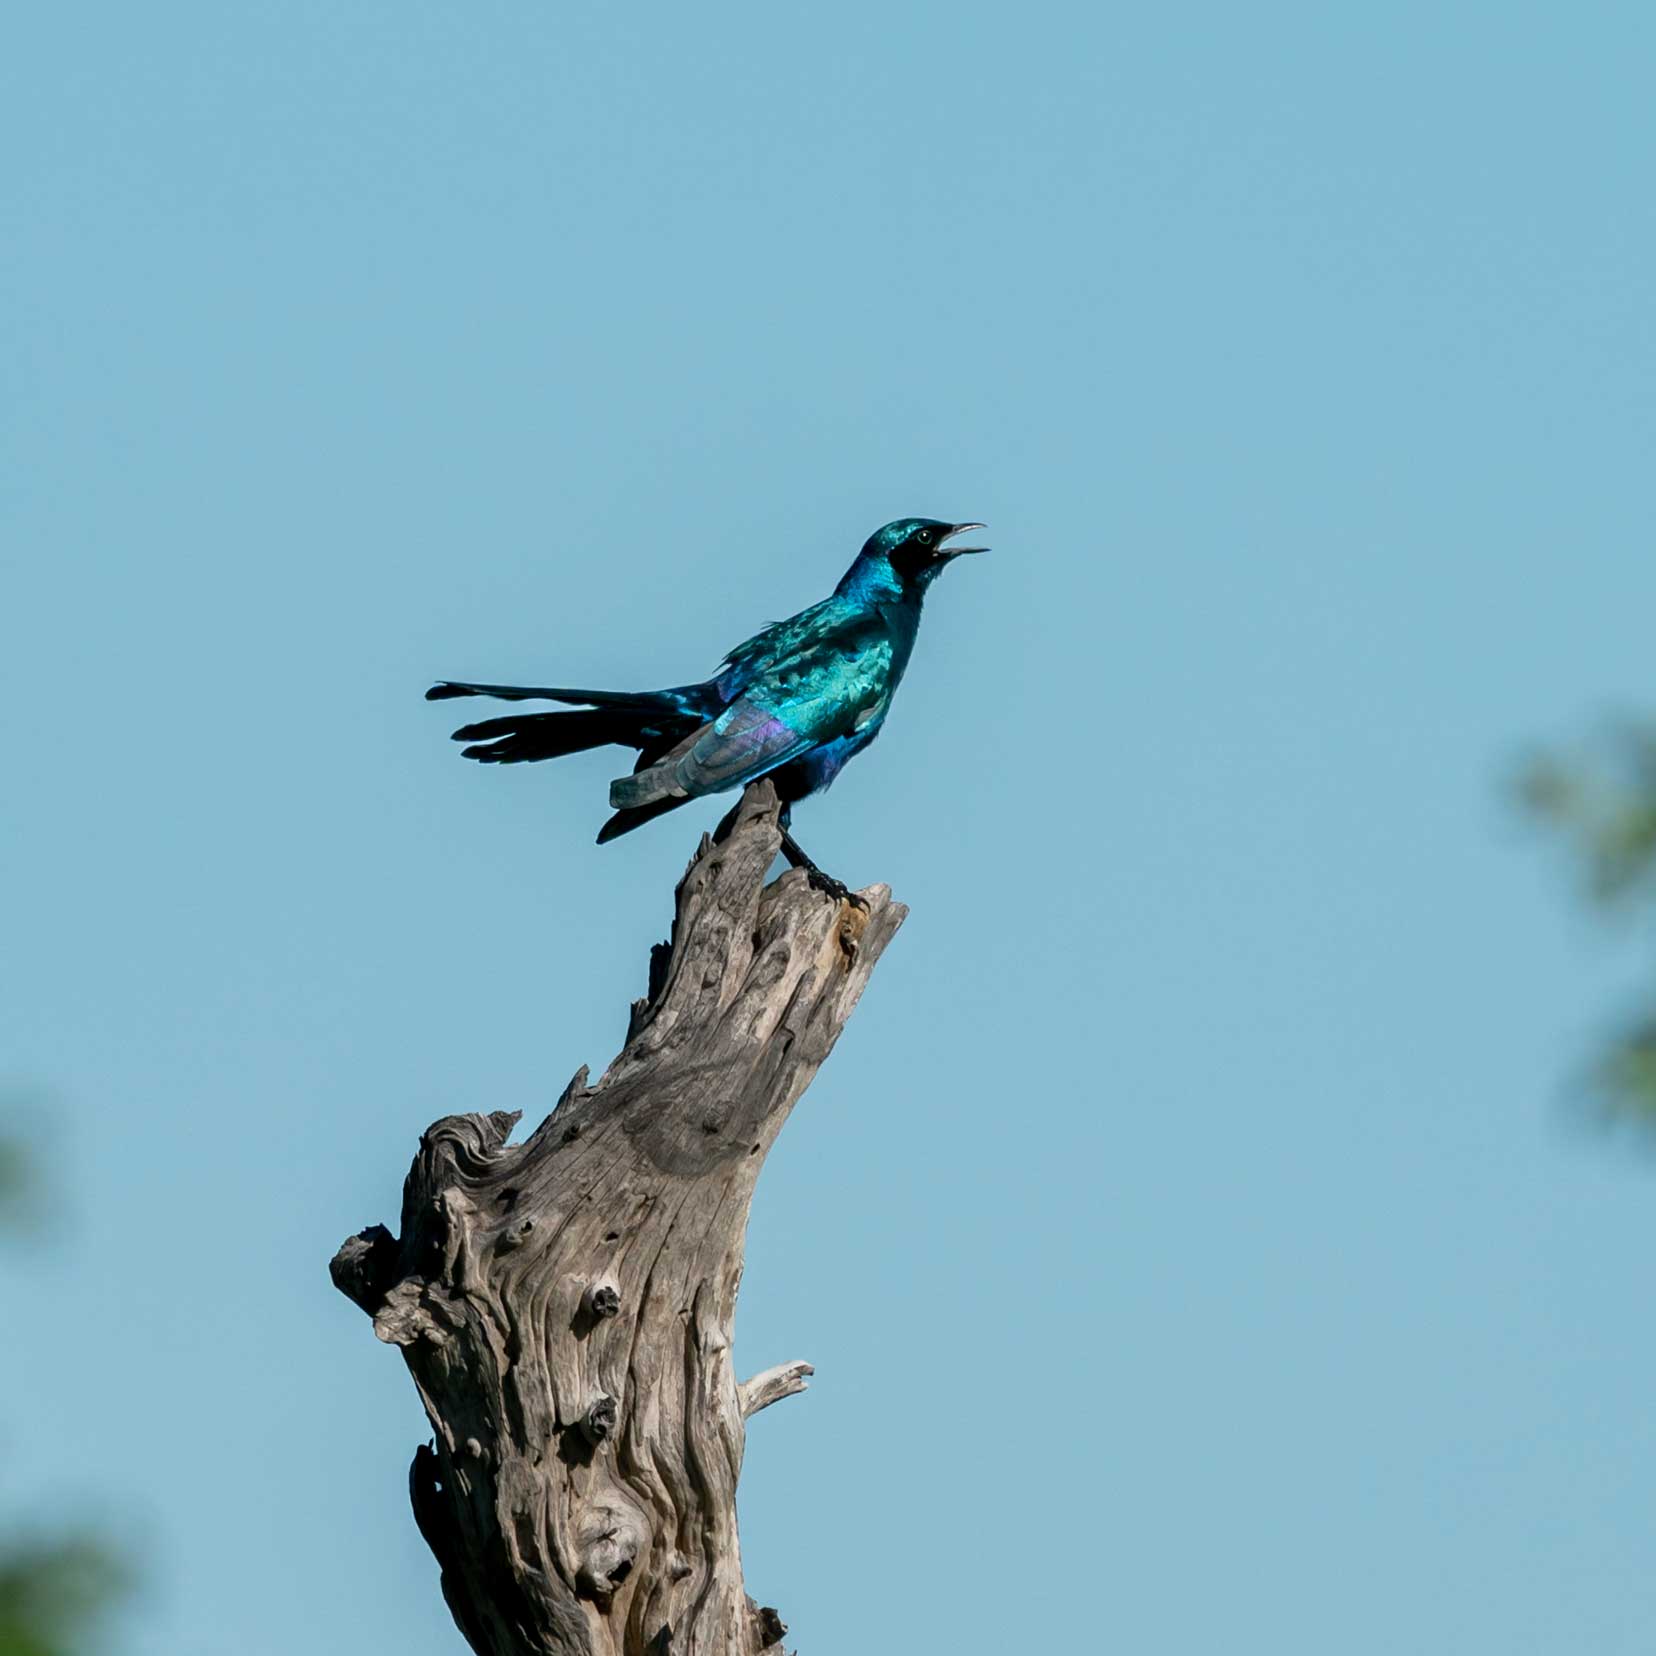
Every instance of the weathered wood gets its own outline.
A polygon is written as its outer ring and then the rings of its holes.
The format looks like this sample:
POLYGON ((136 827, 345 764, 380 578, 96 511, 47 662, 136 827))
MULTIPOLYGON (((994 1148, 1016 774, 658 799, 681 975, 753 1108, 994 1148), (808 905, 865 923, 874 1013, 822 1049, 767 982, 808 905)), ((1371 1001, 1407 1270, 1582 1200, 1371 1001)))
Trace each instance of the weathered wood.
POLYGON ((649 995, 634 1006, 626 1044, 595 1087, 580 1070, 548 1117, 522 1145, 507 1145, 515 1114, 451 1115, 427 1129, 405 1185, 400 1240, 377 1225, 346 1241, 332 1263, 335 1284, 372 1316, 378 1337, 400 1346, 436 1434, 415 1456, 409 1480, 416 1519, 441 1568, 442 1589, 458 1626, 478 1656, 749 1656, 781 1648, 782 1620, 744 1592, 734 1503, 748 1414, 802 1389, 811 1365, 788 1362, 738 1387, 730 1355, 748 1209, 760 1166, 790 1110, 828 1053, 905 911, 882 885, 862 893, 864 906, 830 900, 794 871, 763 884, 781 841, 776 798, 768 783, 748 789, 722 842, 704 841, 679 886, 672 942, 652 954, 649 995))
POLYGON ((807 1362, 793 1361, 766 1370, 738 1386, 739 1408, 744 1419, 786 1397, 808 1390, 807 1377, 814 1373, 814 1367, 807 1362))

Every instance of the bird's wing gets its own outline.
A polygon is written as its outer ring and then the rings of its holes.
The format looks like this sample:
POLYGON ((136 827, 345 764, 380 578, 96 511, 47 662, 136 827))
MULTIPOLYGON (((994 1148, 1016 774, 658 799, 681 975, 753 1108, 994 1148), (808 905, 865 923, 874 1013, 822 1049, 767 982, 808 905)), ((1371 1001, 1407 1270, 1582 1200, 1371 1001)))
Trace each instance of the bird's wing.
POLYGON ((850 733, 879 713, 889 691, 892 639, 883 624, 861 617, 822 632, 804 650, 774 662, 749 682, 722 714, 654 767, 611 785, 611 800, 620 809, 671 793, 698 796, 744 785, 818 745, 850 733))
POLYGON ((892 652, 891 636, 884 626, 860 617, 852 623, 823 629, 803 648, 767 665, 678 762, 678 777, 687 792, 701 794, 741 785, 784 763, 809 748, 849 733, 878 709, 888 690, 892 652))
POLYGON ((673 767, 677 790, 694 797, 741 785, 787 762, 815 745, 816 738, 755 701, 743 697, 711 724, 673 767))

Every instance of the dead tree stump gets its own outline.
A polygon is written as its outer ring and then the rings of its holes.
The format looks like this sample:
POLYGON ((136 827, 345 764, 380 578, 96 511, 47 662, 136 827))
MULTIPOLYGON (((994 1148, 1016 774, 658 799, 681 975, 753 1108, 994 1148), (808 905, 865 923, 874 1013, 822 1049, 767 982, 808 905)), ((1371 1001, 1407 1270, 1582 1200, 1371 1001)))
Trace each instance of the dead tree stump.
POLYGON ((761 1165, 787 1115, 832 1047, 905 911, 882 885, 862 893, 866 908, 830 900, 794 871, 764 885, 781 840, 775 792, 764 782, 747 790, 725 840, 703 842, 679 886, 672 941, 653 950, 648 995, 633 1006, 626 1044, 595 1087, 581 1069, 547 1118, 522 1145, 506 1145, 515 1113, 451 1115, 427 1129, 405 1184, 399 1239, 377 1225, 346 1241, 331 1264, 334 1283, 372 1316, 378 1337, 401 1348, 436 1435, 415 1453, 410 1480, 415 1517, 440 1566, 444 1598, 477 1656, 746 1656, 780 1647, 784 1624, 745 1594, 734 1504, 748 1415, 804 1388, 810 1364, 789 1361, 739 1384, 730 1354, 749 1203, 761 1165))

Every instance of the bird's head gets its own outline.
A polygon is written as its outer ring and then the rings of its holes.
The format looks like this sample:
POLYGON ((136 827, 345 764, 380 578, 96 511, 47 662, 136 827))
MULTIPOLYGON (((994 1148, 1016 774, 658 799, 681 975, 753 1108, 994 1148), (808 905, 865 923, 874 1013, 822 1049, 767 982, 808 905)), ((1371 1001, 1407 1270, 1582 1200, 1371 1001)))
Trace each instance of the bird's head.
POLYGON ((920 596, 946 565, 959 555, 983 552, 988 548, 945 544, 958 534, 985 527, 978 523, 953 523, 923 518, 905 518, 888 523, 867 540, 846 581, 858 578, 869 587, 898 597, 920 596))

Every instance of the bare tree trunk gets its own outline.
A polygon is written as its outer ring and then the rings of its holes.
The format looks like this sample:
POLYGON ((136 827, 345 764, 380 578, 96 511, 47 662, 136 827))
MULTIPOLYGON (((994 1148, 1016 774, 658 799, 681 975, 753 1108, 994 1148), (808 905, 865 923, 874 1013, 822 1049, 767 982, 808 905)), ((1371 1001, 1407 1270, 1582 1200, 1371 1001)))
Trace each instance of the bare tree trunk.
POLYGON ((378 1225, 345 1242, 331 1265, 335 1284, 373 1317, 376 1334, 401 1348, 436 1434, 410 1468, 414 1514, 441 1567, 444 1598, 477 1656, 746 1656, 779 1646, 785 1627, 744 1592, 734 1503, 749 1414, 804 1388, 808 1363, 787 1362, 739 1385, 731 1363, 732 1329, 750 1201, 760 1167, 791 1108, 831 1049, 904 911, 880 885, 863 893, 867 909, 830 900, 792 872, 763 885, 780 842, 776 796, 764 783, 749 789, 723 842, 703 842, 679 887, 672 941, 653 950, 648 998, 634 1004, 626 1044, 595 1087, 580 1070, 551 1114, 523 1145, 506 1146, 516 1114, 451 1115, 427 1129, 405 1185, 400 1240, 378 1225))

